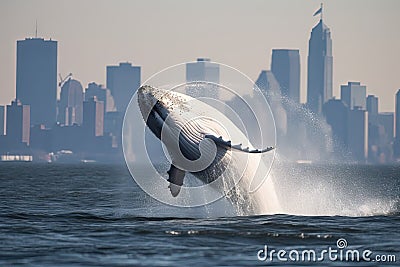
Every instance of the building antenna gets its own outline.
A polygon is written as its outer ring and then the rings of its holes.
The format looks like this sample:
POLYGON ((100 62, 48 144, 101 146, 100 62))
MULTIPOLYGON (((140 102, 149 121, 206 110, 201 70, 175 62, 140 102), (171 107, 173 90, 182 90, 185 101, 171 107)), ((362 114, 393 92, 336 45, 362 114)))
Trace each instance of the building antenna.
POLYGON ((38 29, 37 22, 37 18, 36 20, 35 33, 35 38, 37 38, 37 27, 38 29))
POLYGON ((321 14, 320 19, 323 20, 323 3, 321 3, 321 14))

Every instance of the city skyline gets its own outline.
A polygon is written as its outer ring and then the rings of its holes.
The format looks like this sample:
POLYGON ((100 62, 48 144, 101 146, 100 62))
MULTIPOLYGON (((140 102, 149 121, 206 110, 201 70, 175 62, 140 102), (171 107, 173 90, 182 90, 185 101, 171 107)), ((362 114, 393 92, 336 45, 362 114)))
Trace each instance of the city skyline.
MULTIPOLYGON (((115 3, 104 1, 78 3, 73 1, 69 4, 61 3, 54 4, 49 1, 38 1, 34 3, 15 1, 6 1, 1 3, 2 30, 3 34, 0 39, 3 48, 0 54, 4 60, 0 70, 4 75, 0 82, 2 89, 0 95, 0 104, 5 105, 15 98, 16 41, 35 34, 35 20, 38 20, 38 37, 57 40, 59 44, 59 72, 64 75, 70 72, 85 86, 92 81, 106 85, 106 66, 128 61, 143 68, 142 82, 159 70, 174 64, 205 56, 215 60, 238 68, 255 80, 261 69, 269 69, 272 50, 278 48, 299 49, 301 62, 301 101, 305 102, 307 83, 306 79, 308 40, 311 30, 318 22, 319 18, 312 17, 313 12, 317 10, 321 1, 254 1, 251 6, 247 2, 229 3, 229 15, 223 13, 228 2, 222 1, 217 3, 207 2, 187 4, 183 2, 173 1, 168 4, 158 1, 115 3), (203 10, 208 10, 207 20, 196 21, 183 25, 179 21, 188 19, 194 12, 204 14, 203 10), (68 20, 59 10, 74 8, 82 18, 75 21, 68 20), (135 24, 135 18, 129 15, 129 10, 134 10, 137 21, 146 21, 144 14, 154 14, 145 27, 152 30, 139 31, 142 24, 135 24), (91 21, 92 13, 105 19, 91 21), (208 37, 203 40, 196 38, 207 33, 208 37), (208 42, 213 38, 217 42, 208 42), (85 10, 91 10, 90 15, 85 10), (243 18, 237 22, 237 17, 243 18), (111 21, 110 16, 116 19, 111 21), (292 8, 287 8, 290 3, 292 8)), ((334 73, 333 94, 338 98, 340 94, 340 85, 352 81, 359 81, 368 87, 367 93, 380 97, 380 111, 394 111, 394 94, 400 86, 400 79, 396 72, 396 63, 400 58, 400 54, 395 48, 400 46, 400 38, 395 33, 400 20, 396 15, 400 3, 396 1, 339 1, 333 2, 324 1, 324 20, 331 30, 333 39, 334 73)))

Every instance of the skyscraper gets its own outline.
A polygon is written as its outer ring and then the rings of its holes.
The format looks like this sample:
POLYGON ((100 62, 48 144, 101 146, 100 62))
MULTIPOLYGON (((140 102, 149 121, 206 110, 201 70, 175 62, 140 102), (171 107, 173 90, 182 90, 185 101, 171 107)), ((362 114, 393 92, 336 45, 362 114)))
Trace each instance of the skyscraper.
POLYGON ((12 100, 11 105, 7 105, 7 119, 6 134, 8 139, 11 143, 16 144, 25 143, 29 145, 30 137, 30 109, 29 105, 24 105, 17 99, 13 101, 12 100))
POLYGON ((299 50, 279 49, 273 49, 272 53, 271 70, 280 85, 282 95, 288 97, 297 103, 300 103, 300 59, 299 50))
POLYGON ((344 103, 346 103, 349 108, 349 109, 353 109, 356 107, 360 107, 362 110, 366 110, 366 86, 360 84, 360 82, 348 82, 348 84, 346 85, 341 85, 341 98, 344 103))
POLYGON ((394 150, 393 152, 394 130, 394 113, 392 112, 383 112, 378 114, 379 135, 379 149, 381 153, 380 154, 380 162, 382 163, 389 162, 393 160, 394 150))
POLYGON ((368 95, 366 101, 367 110, 369 115, 377 115, 379 111, 379 108, 378 97, 377 97, 373 95, 368 95))
POLYGON ((134 94, 141 84, 141 66, 132 66, 132 64, 127 62, 128 63, 120 63, 119 66, 107 66, 107 88, 110 89, 112 95, 114 99, 115 105, 118 112, 124 114, 127 107, 131 98, 134 94))
POLYGON ((392 142, 394 137, 394 113, 392 112, 383 112, 378 114, 378 123, 383 127, 385 135, 385 139, 386 138, 388 142, 392 142))
POLYGON ((95 96, 89 99, 83 103, 83 128, 86 136, 90 138, 91 137, 103 136, 104 128, 104 104, 101 100, 99 102, 95 96))
MULTIPOLYGON (((366 101, 366 108, 368 112, 368 121, 370 125, 372 124, 376 125, 378 123, 378 119, 379 107, 378 97, 377 97, 373 95, 368 95, 366 101)), ((370 135, 369 136, 370 138, 370 135)))
POLYGON ((395 105, 395 134, 394 151, 394 155, 399 158, 400 156, 400 89, 399 89, 396 94, 395 105))
MULTIPOLYGON (((208 82, 216 84, 219 84, 220 78, 220 71, 219 64, 214 63, 209 60, 211 59, 205 58, 198 58, 196 62, 186 63, 186 82, 194 82, 198 81, 203 82, 208 82)), ((201 84, 199 88, 197 85, 187 87, 187 91, 190 95, 195 96, 205 96, 217 98, 219 97, 219 93, 217 88, 211 84, 201 84)))
POLYGON ((0 106, 0 136, 3 135, 4 135, 4 129, 5 115, 5 111, 4 106, 0 106))
POLYGON ((16 95, 23 105, 29 105, 31 112, 31 124, 44 124, 48 127, 52 127, 56 120, 57 74, 57 42, 52 40, 45 40, 41 38, 28 38, 24 40, 17 41, 17 62, 16 85, 16 95))
POLYGON ((347 144, 347 127, 348 127, 347 123, 348 117, 348 108, 345 103, 341 100, 337 99, 331 99, 323 105, 323 112, 327 123, 331 126, 333 137, 335 142, 334 145, 335 152, 342 152, 342 146, 347 144))
POLYGON ((83 89, 81 83, 78 81, 70 78, 63 84, 61 90, 59 106, 58 111, 58 122, 64 125, 69 126, 75 124, 81 125, 83 120, 83 89))
POLYGON ((395 122, 396 128, 396 138, 400 143, 400 89, 399 89, 396 94, 395 109, 395 116, 396 124, 395 122))
POLYGON ((378 156, 379 147, 381 144, 381 136, 382 130, 380 130, 379 120, 379 116, 378 97, 372 95, 368 95, 366 99, 366 108, 368 112, 368 149, 369 147, 368 155, 368 159, 370 162, 374 162, 378 161, 379 155, 378 156))
POLYGON ((271 71, 266 70, 262 70, 254 84, 268 97, 272 96, 272 95, 280 97, 281 89, 280 90, 280 85, 275 76, 271 71))
POLYGON ((379 110, 378 103, 378 97, 372 95, 368 95, 366 102, 366 106, 368 113, 368 158, 369 162, 378 162, 380 157, 380 151, 382 130, 380 130, 379 119, 378 114, 379 110))
POLYGON ((348 111, 347 130, 348 130, 347 135, 347 144, 350 151, 354 159, 360 162, 365 162, 368 156, 368 120, 367 111, 357 107, 356 108, 348 111))
POLYGON ((97 101, 102 101, 104 105, 104 113, 109 112, 115 111, 115 106, 113 97, 111 94, 110 90, 102 85, 101 85, 94 82, 88 84, 88 86, 85 90, 85 101, 89 101, 94 97, 96 97, 97 101))
MULTIPOLYGON (((369 137, 368 132, 372 133, 371 129, 368 129, 369 121, 369 115, 366 109, 366 86, 361 85, 360 82, 348 82, 348 85, 341 85, 341 100, 346 106, 348 110, 347 127, 347 146, 352 155, 353 159, 363 163, 368 157, 368 149, 369 141, 373 142, 374 136, 369 137)), ((377 115, 371 117, 377 118, 377 115)))
POLYGON ((272 72, 273 71, 262 70, 257 79, 255 84, 263 93, 266 97, 273 113, 275 120, 277 131, 278 137, 287 135, 288 122, 287 113, 282 104, 281 94, 281 90, 280 85, 276 78, 272 72))
POLYGON ((312 30, 309 42, 308 64, 307 105, 315 114, 321 114, 323 104, 332 98, 333 65, 332 48, 332 42, 330 29, 323 23, 322 16, 319 22, 312 30))

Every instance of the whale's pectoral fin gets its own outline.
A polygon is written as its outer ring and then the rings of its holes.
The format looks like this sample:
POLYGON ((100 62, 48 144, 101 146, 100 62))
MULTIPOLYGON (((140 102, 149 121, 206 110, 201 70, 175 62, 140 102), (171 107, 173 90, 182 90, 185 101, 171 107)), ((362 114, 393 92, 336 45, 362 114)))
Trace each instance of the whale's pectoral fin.
POLYGON ((169 178, 170 179, 166 180, 170 182, 169 189, 170 187, 170 191, 173 197, 175 197, 179 194, 181 187, 183 184, 183 180, 185 175, 185 171, 180 169, 173 165, 172 164, 168 172, 167 173, 169 174, 169 178))
POLYGON ((264 149, 259 150, 261 149, 249 150, 248 153, 264 153, 272 150, 275 149, 275 148, 271 146, 272 147, 268 147, 264 149))
POLYGON ((249 147, 244 148, 243 149, 242 144, 234 145, 232 145, 231 141, 226 141, 221 138, 223 137, 217 137, 213 135, 205 135, 205 138, 208 138, 214 141, 216 145, 224 148, 228 150, 234 150, 242 152, 251 153, 264 153, 272 150, 276 148, 274 147, 268 147, 264 149, 249 149, 249 147))

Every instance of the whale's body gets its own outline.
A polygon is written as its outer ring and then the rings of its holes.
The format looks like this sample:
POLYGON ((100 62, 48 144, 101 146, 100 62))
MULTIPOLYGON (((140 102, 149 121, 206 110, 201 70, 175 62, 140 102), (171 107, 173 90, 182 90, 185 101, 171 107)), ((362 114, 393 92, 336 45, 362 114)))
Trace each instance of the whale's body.
POLYGON ((154 134, 158 138, 164 143, 172 162, 171 166, 168 172, 170 185, 169 187, 172 195, 177 196, 181 189, 186 172, 191 173, 206 184, 212 183, 219 187, 229 184, 230 188, 240 182, 245 183, 245 187, 249 188, 252 179, 245 180, 240 178, 255 174, 256 170, 249 166, 249 157, 259 159, 262 153, 270 151, 274 147, 268 147, 264 149, 254 149, 244 134, 229 118, 211 106, 201 101, 180 93, 169 91, 148 86, 142 86, 138 91, 138 104, 146 124, 154 134), (224 173, 228 173, 229 179, 219 179, 224 173))

